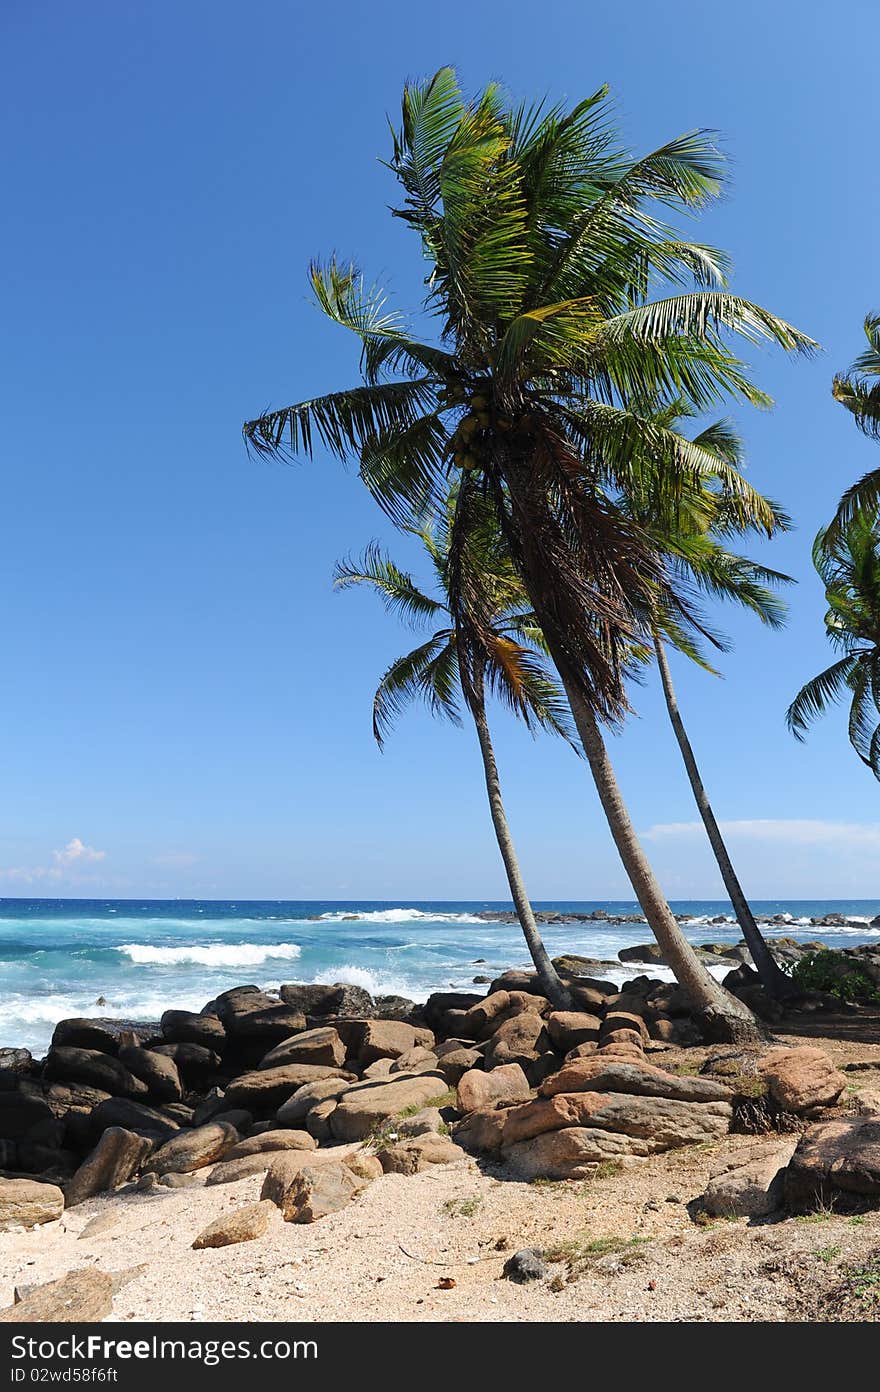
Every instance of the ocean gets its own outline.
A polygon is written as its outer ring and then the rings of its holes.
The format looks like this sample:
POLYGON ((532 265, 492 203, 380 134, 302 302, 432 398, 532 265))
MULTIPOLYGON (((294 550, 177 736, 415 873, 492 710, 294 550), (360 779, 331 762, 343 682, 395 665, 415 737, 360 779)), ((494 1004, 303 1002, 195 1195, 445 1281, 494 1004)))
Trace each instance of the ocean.
MULTIPOLYGON (((482 921, 477 912, 510 909, 510 903, 487 901, 451 902, 189 901, 0 899, 0 1044, 45 1052, 55 1023, 63 1017, 107 1015, 154 1021, 169 1007, 198 1010, 219 991, 250 982, 269 989, 285 982, 351 982, 377 994, 400 994, 419 1001, 438 989, 471 989, 474 975, 490 976, 528 961, 519 927, 482 921)), ((788 901, 755 901, 752 906, 769 937, 787 935, 802 941, 818 938, 833 947, 880 940, 880 930, 867 926, 880 911, 880 901, 788 901), (836 912, 857 924, 847 928, 816 928, 809 920, 836 912), (776 915, 785 915, 785 924, 766 924, 776 915)), ((580 923, 542 928, 551 956, 566 952, 612 961, 623 947, 652 939, 644 921, 634 924, 580 923)), ((684 931, 692 942, 737 942, 741 935, 726 901, 675 901, 673 911, 692 916, 684 931), (725 923, 709 922, 723 914, 725 923)), ((582 912, 639 913, 635 902, 539 902, 535 908, 582 912)), ((601 974, 618 982, 643 969, 619 964, 601 974)), ((670 978, 668 970, 652 968, 652 974, 670 978)))

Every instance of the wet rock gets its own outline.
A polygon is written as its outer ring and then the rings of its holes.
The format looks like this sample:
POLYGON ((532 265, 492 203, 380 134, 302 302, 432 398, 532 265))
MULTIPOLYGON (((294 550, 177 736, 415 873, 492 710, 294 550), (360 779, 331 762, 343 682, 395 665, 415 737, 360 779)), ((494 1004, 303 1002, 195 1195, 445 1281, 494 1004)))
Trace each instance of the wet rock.
POLYGON ((64 1046, 51 1049, 44 1066, 44 1076, 46 1080, 75 1081, 101 1089, 114 1096, 138 1097, 147 1095, 147 1086, 113 1056, 91 1049, 64 1046))
POLYGON ((180 1129, 179 1121, 158 1109, 128 1098, 108 1098, 93 1109, 90 1120, 92 1132, 96 1133, 109 1127, 120 1128, 148 1137, 160 1143, 177 1134, 180 1129))
POLYGON ((50 1049, 67 1046, 105 1053, 115 1056, 118 1052, 118 1040, 115 1033, 100 1020, 85 1018, 69 1018, 58 1022, 53 1032, 50 1049))
POLYGON ((220 1055, 213 1050, 197 1043, 183 1041, 178 1043, 152 1046, 152 1052, 169 1057, 175 1062, 185 1087, 200 1091, 210 1086, 215 1082, 221 1063, 220 1055))
POLYGON ((179 1010, 168 1010, 163 1015, 161 1021, 161 1031, 164 1038, 169 1044, 194 1044, 215 1053, 222 1053, 226 1040, 226 1031, 218 1015, 197 1013, 179 1010))

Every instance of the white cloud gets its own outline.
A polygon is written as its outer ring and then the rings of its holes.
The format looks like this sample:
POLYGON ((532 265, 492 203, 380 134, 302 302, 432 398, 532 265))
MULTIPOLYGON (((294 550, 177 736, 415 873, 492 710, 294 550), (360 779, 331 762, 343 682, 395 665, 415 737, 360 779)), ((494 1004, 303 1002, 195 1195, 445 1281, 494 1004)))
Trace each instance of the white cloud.
POLYGON ((52 864, 41 866, 0 868, 0 880, 26 884, 62 880, 72 867, 103 860, 106 856, 106 852, 87 845, 78 837, 74 837, 61 849, 52 850, 52 864))
MULTIPOLYGON (((855 846, 880 848, 880 823, 852 823, 805 819, 747 819, 720 822, 722 833, 732 840, 780 843, 791 846, 855 846)), ((655 824, 644 833, 644 839, 657 842, 679 841, 706 835, 701 821, 655 824)))
POLYGON ((53 859, 56 866, 63 868, 79 861, 97 861, 105 858, 107 852, 85 845, 79 837, 73 837, 62 850, 53 850, 53 859))

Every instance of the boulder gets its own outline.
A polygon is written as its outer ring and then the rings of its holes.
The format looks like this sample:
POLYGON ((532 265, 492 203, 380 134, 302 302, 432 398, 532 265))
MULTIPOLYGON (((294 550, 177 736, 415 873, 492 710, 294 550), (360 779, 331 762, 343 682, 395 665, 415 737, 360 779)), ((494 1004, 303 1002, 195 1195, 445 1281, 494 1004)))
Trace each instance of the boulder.
POLYGON ((785 1173, 784 1188, 785 1206, 793 1212, 815 1208, 819 1204, 832 1205, 837 1201, 866 1195, 876 1200, 880 1193, 880 1118, 867 1116, 837 1119, 815 1123, 806 1130, 799 1141, 785 1173))
MULTIPOLYGON (((413 1073, 438 1070, 438 1061, 435 1053, 423 1046, 417 1045, 390 1061, 389 1074, 393 1075, 400 1072, 413 1073)), ((382 1063, 386 1060, 378 1060, 375 1062, 382 1063)))
POLYGON ((295 1203, 295 1195, 300 1192, 297 1186, 298 1176, 303 1169, 315 1170, 326 1165, 334 1167, 341 1163, 349 1170, 353 1183, 351 1195, 366 1183, 346 1163, 348 1156, 335 1149, 323 1152, 282 1152, 270 1157, 270 1162, 261 1191, 261 1199, 271 1200, 281 1211, 285 1221, 291 1221, 295 1203))
POLYGON ((388 1077, 391 1073, 393 1065, 395 1061, 389 1058, 381 1058, 361 1069, 361 1079, 374 1079, 382 1077, 388 1077))
POLYGON ((213 1084, 221 1065, 220 1055, 212 1049, 196 1043, 184 1041, 179 1043, 151 1046, 151 1051, 170 1058, 175 1062, 185 1086, 200 1091, 205 1089, 213 1084))
POLYGON ((234 1159, 225 1159, 213 1167, 205 1182, 206 1186, 214 1186, 238 1181, 256 1174, 265 1174, 276 1152, 265 1152, 261 1153, 253 1153, 234 1159))
POLYGON ((470 1112, 451 1129, 456 1143, 470 1153, 476 1154, 489 1153, 499 1150, 503 1140, 504 1122, 507 1108, 492 1106, 477 1108, 470 1112))
POLYGON ((457 1086, 457 1105, 460 1112, 465 1113, 501 1102, 515 1102, 524 1100, 530 1095, 530 1086, 520 1065, 513 1063, 500 1066, 487 1073, 477 1069, 471 1070, 462 1076, 457 1086))
POLYGON ((92 1323, 101 1321, 111 1313, 114 1284, 112 1276, 91 1267, 69 1273, 61 1279, 34 1287, 18 1302, 0 1312, 0 1321, 14 1323, 34 1322, 45 1323, 92 1323))
POLYGON ((444 1120, 438 1107, 425 1107, 419 1111, 402 1119, 396 1126, 397 1134, 402 1137, 415 1137, 431 1133, 438 1134, 445 1134, 446 1129, 444 1120))
POLYGON ((269 1051, 260 1064, 261 1069, 292 1063, 307 1063, 340 1067, 345 1061, 345 1048, 337 1030, 331 1026, 306 1030, 282 1042, 269 1051))
POLYGON ((547 1027, 550 1038, 555 1048, 564 1053, 585 1043, 598 1041, 601 1022, 598 1016, 584 1012, 566 1011, 554 1011, 548 1016, 547 1027))
POLYGON ((0 1178, 0 1233, 15 1227, 30 1228, 59 1219, 64 1209, 64 1194, 57 1185, 21 1178, 0 1178))
POLYGON ((416 1046, 430 1048, 434 1043, 434 1036, 431 1030, 410 1025, 398 1020, 368 1020, 362 1028, 358 1053, 363 1064, 369 1064, 378 1059, 385 1058, 395 1059, 416 1046))
POLYGON ((482 998, 478 993, 448 992, 436 992, 429 996, 423 1007, 424 1017, 429 1027, 435 1030, 439 1030, 449 1011, 457 1011, 466 1012, 473 1006, 479 1004, 482 998))
POLYGON ((267 1131, 240 1141, 227 1152, 225 1159, 227 1163, 242 1157, 252 1155, 283 1150, 315 1150, 316 1141, 307 1132, 300 1130, 281 1129, 267 1131))
POLYGON ((315 1167, 306 1166, 293 1177, 282 1212, 286 1222, 309 1223, 346 1208, 363 1184, 349 1167, 340 1161, 315 1167))
POLYGON ((432 1102, 446 1090, 446 1082, 440 1073, 426 1073, 417 1075, 397 1075, 392 1079, 357 1083, 343 1093, 330 1119, 332 1135, 343 1142, 364 1140, 377 1125, 411 1107, 420 1107, 432 1102))
POLYGON ((574 1092, 542 1097, 505 1111, 503 1129, 503 1145, 508 1146, 551 1130, 567 1127, 594 1127, 636 1138, 646 1143, 646 1153, 714 1140, 727 1133, 732 1113, 731 1105, 721 1102, 686 1102, 672 1099, 603 1092, 574 1092))
POLYGON ((93 1151, 86 1157, 65 1187, 66 1207, 71 1208, 98 1193, 117 1188, 128 1181, 139 1168, 152 1148, 152 1141, 146 1137, 113 1125, 105 1130, 93 1151))
POLYGON ((308 1016, 333 1016, 349 1019, 364 1019, 370 1017, 375 1009, 375 1003, 369 993, 361 987, 343 983, 329 985, 314 984, 310 985, 286 984, 280 987, 280 996, 285 1003, 301 1010, 308 1016))
POLYGON ((880 1115, 880 1092, 876 1089, 865 1088, 859 1090, 851 1097, 850 1102, 855 1112, 861 1115, 880 1115))
POLYGON ((36 1127, 42 1124, 51 1124, 55 1119, 55 1113, 48 1100, 39 1095, 31 1095, 18 1090, 0 1092, 0 1139, 15 1140, 28 1135, 36 1127))
POLYGON ((829 1056, 821 1049, 806 1045, 793 1048, 782 1047, 771 1049, 758 1060, 758 1071, 765 1081, 771 1098, 785 1111, 805 1115, 816 1109, 834 1105, 845 1089, 846 1076, 835 1068, 829 1056))
POLYGON ((616 1033, 632 1034, 644 1044, 649 1040, 649 1034, 645 1021, 641 1015, 621 1008, 617 1005, 608 1009, 601 1023, 599 1039, 600 1044, 605 1043, 608 1036, 616 1033))
POLYGON ((455 1048, 440 1056, 437 1063, 437 1070, 442 1073, 448 1084, 453 1087, 457 1085, 463 1075, 471 1069, 482 1068, 483 1064, 483 1057, 479 1050, 471 1048, 455 1048))
POLYGON ((116 1056, 119 1047, 117 1035, 100 1020, 85 1018, 70 1018, 58 1022, 54 1029, 50 1048, 67 1047, 75 1047, 116 1056))
POLYGON ((237 1130, 227 1123, 215 1121, 193 1129, 180 1132, 156 1151, 151 1158, 150 1165, 156 1174, 191 1172, 221 1159, 240 1139, 237 1130))
POLYGON ((304 1085, 329 1079, 338 1079, 349 1082, 354 1081, 354 1075, 338 1068, 325 1065, 298 1063, 256 1070, 241 1075, 229 1084, 226 1091, 226 1099, 230 1104, 243 1106, 256 1113, 276 1110, 304 1085))
POLYGON ((618 953, 618 959, 625 963, 631 962, 661 965, 665 964, 665 956, 657 943, 647 943, 623 948, 618 953))
POLYGON ((403 1139, 377 1152, 383 1172, 410 1175, 420 1172, 434 1165, 451 1163, 464 1157, 465 1152, 447 1137, 431 1133, 403 1139))
POLYGON ((714 1078, 675 1075, 641 1061, 637 1063, 610 1058, 603 1053, 569 1061, 556 1073, 540 1084, 539 1092, 544 1097, 560 1092, 568 1093, 580 1091, 613 1092, 694 1102, 731 1102, 732 1096, 730 1088, 714 1078))
POLYGON ((216 1248, 250 1241, 258 1238, 265 1234, 276 1206, 266 1199, 221 1215, 201 1231, 192 1243, 193 1249, 216 1248))
POLYGON ((158 1100, 172 1102, 180 1100, 184 1094, 179 1071, 173 1059, 142 1047, 128 1045, 120 1048, 118 1057, 121 1063, 136 1077, 146 1084, 149 1094, 158 1100))
POLYGON ((103 1131, 110 1127, 121 1128, 150 1138, 161 1143, 178 1133, 180 1129, 178 1121, 159 1110, 128 1098, 107 1098, 92 1110, 90 1119, 92 1133, 103 1131))
POLYGON ((218 1016, 210 1013, 197 1013, 180 1010, 169 1010, 163 1013, 161 1021, 161 1029, 164 1039, 170 1044, 194 1044, 216 1053, 222 1052, 226 1041, 226 1031, 218 1016))
POLYGON ((515 1252, 505 1263, 501 1274, 506 1278, 520 1284, 542 1279, 549 1274, 550 1268, 537 1250, 529 1248, 525 1248, 515 1252))
POLYGON ((233 988, 220 994, 205 1010, 209 1009, 218 1016, 226 1032, 231 1035, 238 1034, 243 1020, 250 1014, 278 1006, 279 1002, 276 997, 269 995, 252 984, 233 988))
POLYGON ((599 1163, 647 1153, 644 1143, 627 1136, 591 1128, 568 1128, 545 1132, 533 1138, 504 1147, 502 1156, 508 1166, 518 1177, 529 1180, 540 1178, 563 1180, 588 1178, 599 1163))
POLYGON ((25 1048, 0 1048, 0 1084, 4 1088, 17 1086, 17 1078, 28 1074, 33 1070, 34 1062, 30 1051, 25 1048))
POLYGON ((229 1020, 228 1029, 237 1039, 262 1041, 270 1045, 276 1045, 288 1040, 292 1035, 306 1031, 307 1022, 303 1013, 290 1006, 273 1001, 270 1005, 260 1009, 239 1011, 229 1020))
POLYGON ((767 1216, 782 1207, 785 1172, 796 1145, 796 1139, 792 1139, 768 1148, 762 1145, 747 1153, 741 1152, 722 1161, 713 1169, 703 1200, 705 1211, 713 1216, 754 1218, 767 1216))
POLYGON ((146 1084, 136 1077, 116 1058, 100 1051, 76 1047, 55 1047, 49 1052, 44 1067, 44 1076, 47 1081, 55 1080, 80 1082, 105 1091, 113 1096, 146 1097, 147 1090, 146 1084))
MULTIPOLYGON (((522 1067, 551 1048, 551 1041, 542 1017, 534 1009, 522 1008, 513 1016, 506 1019, 494 1029, 484 1055, 485 1069, 494 1069, 499 1066, 519 1063, 522 1067)), ((537 1001, 537 996, 529 998, 537 1001)))
POLYGON ((381 1163, 376 1155, 363 1150, 359 1150, 346 1157, 344 1162, 356 1177, 368 1182, 381 1177, 384 1172, 381 1163))
POLYGON ((331 1077, 302 1085, 277 1109, 276 1120, 279 1126, 296 1128, 302 1124, 311 1109, 319 1103, 329 1098, 338 1099, 351 1085, 350 1080, 331 1077))
POLYGON ((329 1098, 319 1103, 309 1111, 305 1121, 307 1131, 317 1144, 329 1144, 333 1138, 330 1122, 337 1105, 336 1099, 329 1098))

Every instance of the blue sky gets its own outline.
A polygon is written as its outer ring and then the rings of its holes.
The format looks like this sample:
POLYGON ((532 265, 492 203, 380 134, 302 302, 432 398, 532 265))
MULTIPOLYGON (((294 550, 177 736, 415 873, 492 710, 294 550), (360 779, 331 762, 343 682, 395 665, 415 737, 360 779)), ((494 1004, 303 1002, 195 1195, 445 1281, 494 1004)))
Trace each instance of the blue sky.
MULTIPOLYGON (((471 734, 410 714, 380 756, 369 734, 374 681, 407 639, 368 595, 330 593, 333 561, 376 537, 401 546, 355 479, 326 459, 291 469, 247 460, 239 434, 245 417, 354 380, 357 352, 309 305, 304 276, 309 257, 336 250, 392 285, 398 305, 416 303, 423 273, 412 235, 392 218, 386 113, 396 118, 402 81, 452 61, 470 88, 495 77, 517 96, 575 100, 610 82, 630 145, 641 151, 693 126, 717 127, 732 158, 731 191, 698 230, 734 255, 736 288, 811 332, 826 350, 811 363, 757 354, 759 380, 778 402, 772 415, 739 414, 754 483, 787 504, 799 526, 765 555, 799 580, 783 636, 729 616, 736 647, 719 682, 676 663, 682 708, 745 883, 756 897, 876 896, 880 891, 880 788, 848 749, 843 714, 826 719, 802 747, 785 732, 782 714, 801 681, 827 663, 821 590, 809 564, 809 542, 845 485, 877 459, 829 394, 830 377, 859 351, 862 316, 880 303, 874 272, 880 194, 867 151, 875 121, 876 8, 856 2, 837 26, 815 5, 681 3, 497 5, 450 0, 440 9, 380 0, 319 11, 304 4, 93 0, 72 7, 7 0, 0 22, 4 148, 3 473, 0 894, 434 898, 506 897, 471 734)), ((631 898, 584 770, 565 749, 530 737, 499 716, 496 736, 510 815, 534 898, 631 898)), ((719 890, 653 681, 613 753, 632 810, 671 898, 715 896, 719 890)))

